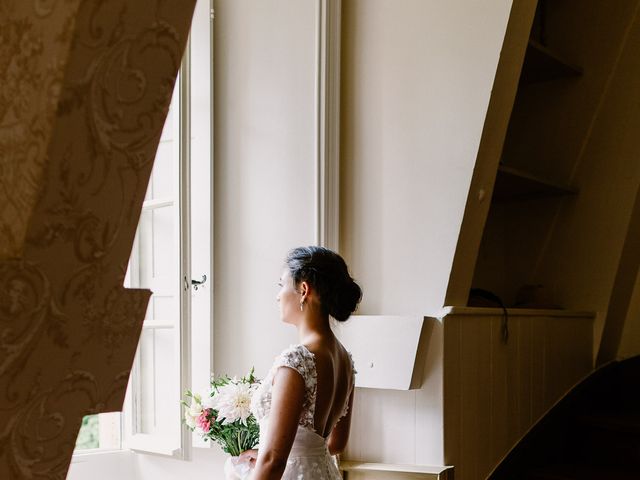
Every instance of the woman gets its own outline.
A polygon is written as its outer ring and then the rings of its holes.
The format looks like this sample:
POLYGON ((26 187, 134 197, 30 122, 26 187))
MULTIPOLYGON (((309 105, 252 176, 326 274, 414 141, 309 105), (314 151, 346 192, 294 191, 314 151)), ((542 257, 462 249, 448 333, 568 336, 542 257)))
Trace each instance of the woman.
POLYGON ((259 452, 255 450, 244 452, 241 457, 255 465, 251 480, 339 480, 341 476, 331 456, 343 452, 348 439, 354 390, 355 372, 351 356, 333 334, 329 321, 330 316, 339 321, 347 320, 361 299, 361 289, 350 276, 345 261, 337 254, 322 247, 301 247, 291 251, 286 260, 286 266, 279 282, 280 290, 277 297, 283 321, 297 327, 300 343, 284 351, 277 359, 252 400, 252 411, 260 423, 260 435, 259 452))

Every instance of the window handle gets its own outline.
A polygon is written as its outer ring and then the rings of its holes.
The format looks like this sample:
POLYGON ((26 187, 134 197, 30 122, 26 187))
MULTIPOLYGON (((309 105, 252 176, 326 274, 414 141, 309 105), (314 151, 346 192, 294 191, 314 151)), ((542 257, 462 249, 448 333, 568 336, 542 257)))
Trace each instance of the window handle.
POLYGON ((192 285, 194 290, 197 291, 199 287, 203 285, 206 282, 207 278, 206 274, 204 275, 202 275, 202 279, 200 281, 191 279, 191 285, 192 285))

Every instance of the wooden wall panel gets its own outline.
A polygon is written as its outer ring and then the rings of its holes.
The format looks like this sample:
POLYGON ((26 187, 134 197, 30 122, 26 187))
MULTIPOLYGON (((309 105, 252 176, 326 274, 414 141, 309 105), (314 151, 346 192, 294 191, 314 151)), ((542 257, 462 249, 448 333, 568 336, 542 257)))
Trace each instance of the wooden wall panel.
MULTIPOLYGON (((461 451, 462 432, 462 422, 458 410, 459 406, 462 401, 462 392, 461 369, 454 366, 462 364, 461 341, 460 337, 461 327, 461 322, 448 322, 446 328, 446 335, 444 338, 444 350, 447 354, 446 362, 444 368, 448 373, 443 378, 443 392, 447 393, 445 400, 445 405, 443 413, 444 425, 448 426, 444 431, 444 452, 457 452, 461 451)), ((460 465, 456 470, 456 474, 460 474, 464 468, 464 465, 460 465)))
POLYGON ((531 351, 531 358, 530 362, 531 368, 530 378, 529 379, 531 388, 530 417, 531 422, 543 414, 546 409, 546 404, 545 400, 546 392, 545 377, 546 367, 545 360, 546 356, 545 351, 545 333, 544 329, 538 328, 533 328, 533 324, 530 325, 531 351))
POLYGON ((419 465, 442 465, 444 460, 443 397, 443 343, 444 331, 442 323, 435 319, 426 319, 425 326, 428 340, 425 344, 426 348, 424 367, 422 371, 422 388, 416 392, 415 413, 415 422, 416 427, 415 444, 416 457, 414 462, 419 465))
POLYGON ((508 372, 507 382, 510 401, 507 406, 511 411, 511 419, 507 427, 508 432, 500 451, 509 447, 519 435, 531 425, 532 419, 531 409, 532 397, 540 386, 531 380, 540 364, 538 356, 539 352, 535 353, 532 345, 534 320, 529 317, 520 317, 515 321, 509 320, 510 334, 508 343, 502 347, 506 352, 503 362, 508 372))
MULTIPOLYGON (((509 387, 509 366, 510 350, 515 342, 511 342, 505 346, 501 341, 500 327, 502 319, 493 317, 491 321, 491 342, 490 346, 491 356, 491 373, 489 382, 485 385, 491 393, 491 402, 488 414, 491 419, 490 429, 487 435, 491 448, 485 459, 486 463, 491 461, 492 452, 501 450, 508 444, 510 423, 504 421, 504 416, 508 409, 512 391, 509 387)), ((512 335, 520 335, 520 328, 517 332, 512 330, 512 335)))
POLYGON ((511 310, 509 316, 509 337, 507 343, 503 341, 501 331, 502 320, 501 310, 494 309, 454 308, 444 318, 444 406, 445 464, 454 466, 456 479, 471 480, 483 478, 499 460, 539 417, 572 386, 592 369, 592 353, 593 315, 558 311, 511 310))
MULTIPOLYGON (((486 387, 488 379, 482 373, 489 372, 489 365, 482 362, 487 353, 486 344, 486 338, 482 333, 489 333, 490 329, 483 328, 478 322, 463 321, 460 327, 460 351, 463 356, 460 363, 460 374, 462 387, 459 391, 461 434, 461 455, 466 458, 475 454, 481 455, 482 444, 486 442, 486 436, 487 432, 482 430, 480 419, 488 414, 489 403, 480 394, 486 387)), ((465 474, 470 478, 477 478, 478 472, 478 462, 465 464, 465 474)), ((445 391, 445 409, 447 404, 447 396, 445 391)))

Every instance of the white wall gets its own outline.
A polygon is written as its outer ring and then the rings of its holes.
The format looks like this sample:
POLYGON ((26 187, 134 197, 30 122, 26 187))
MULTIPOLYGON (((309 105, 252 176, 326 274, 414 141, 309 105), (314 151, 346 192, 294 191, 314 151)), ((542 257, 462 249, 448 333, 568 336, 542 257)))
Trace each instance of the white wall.
POLYGON ((285 255, 291 247, 315 243, 315 198, 316 2, 301 2, 297 0, 221 0, 216 3, 215 64, 215 238, 215 276, 214 303, 215 331, 214 368, 217 373, 242 374, 254 365, 258 375, 263 376, 278 352, 296 340, 295 330, 280 323, 275 297, 285 255))
POLYGON ((136 478, 135 469, 134 454, 128 450, 115 453, 97 454, 86 456, 74 456, 71 463, 67 476, 67 480, 109 480, 115 478, 125 480, 136 478))
POLYGON ((153 480, 158 479, 162 480, 189 479, 199 478, 217 480, 223 477, 222 473, 226 455, 219 449, 214 447, 209 449, 195 449, 191 461, 185 461, 146 454, 124 451, 116 453, 98 454, 88 457, 74 457, 66 480, 139 480, 143 479, 153 480))
MULTIPOLYGON (((443 303, 474 164, 511 5, 509 0, 476 1, 344 0, 343 5, 342 118, 341 249, 365 292, 359 314, 434 315, 443 303)), ((389 392, 378 390, 359 390, 355 409, 354 430, 349 455, 363 460, 402 463, 443 464, 442 425, 441 329, 434 328, 423 388, 415 392, 389 392)))
MULTIPOLYGON (((139 480, 162 480, 193 479, 200 478, 208 480, 222 480, 224 463, 226 456, 219 448, 213 447, 209 449, 194 449, 191 461, 185 461, 142 454, 132 453, 133 457, 134 477, 119 477, 119 480, 129 480, 129 478, 139 480)), ((112 480, 115 477, 108 477, 112 480)), ((96 478, 91 476, 91 480, 96 478)))
POLYGON ((493 81, 511 4, 510 0, 496 0, 485 2, 350 0, 344 2, 343 27, 342 163, 343 167, 342 202, 342 249, 362 281, 365 293, 361 313, 384 314, 434 313, 442 304, 493 81))

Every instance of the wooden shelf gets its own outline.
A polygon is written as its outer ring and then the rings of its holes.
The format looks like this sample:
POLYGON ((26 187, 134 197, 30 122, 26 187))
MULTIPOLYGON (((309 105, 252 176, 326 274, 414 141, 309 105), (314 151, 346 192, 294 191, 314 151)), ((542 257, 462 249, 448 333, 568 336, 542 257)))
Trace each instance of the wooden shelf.
POLYGON ((583 72, 581 68, 571 64, 558 56, 546 47, 534 40, 530 39, 527 48, 520 79, 520 84, 526 84, 539 83, 564 78, 569 78, 581 76, 583 72))
POLYGON ((413 475, 410 478, 421 478, 433 480, 451 480, 454 478, 453 473, 454 470, 452 466, 433 466, 411 465, 402 465, 375 463, 348 461, 341 461, 339 466, 340 470, 344 472, 346 479, 348 472, 356 472, 360 473, 371 472, 385 472, 385 478, 407 478, 407 474, 413 475))
POLYGON ((573 188, 543 179, 529 173, 508 166, 500 165, 498 169, 496 180, 493 193, 493 200, 499 202, 521 200, 525 200, 536 198, 570 195, 578 194, 578 190, 573 188))
MULTIPOLYGON (((507 307, 507 313, 509 317, 521 317, 519 316, 532 317, 577 318, 582 318, 588 321, 592 321, 596 317, 596 312, 558 309, 545 309, 517 308, 507 307)), ((437 316, 438 320, 446 317, 465 316, 470 316, 481 317, 486 316, 490 317, 501 316, 505 313, 502 308, 486 307, 448 306, 441 309, 437 316)))

